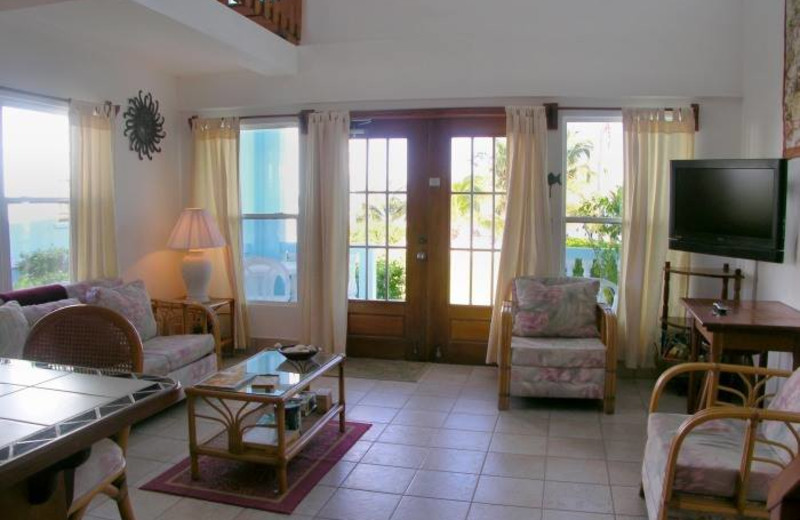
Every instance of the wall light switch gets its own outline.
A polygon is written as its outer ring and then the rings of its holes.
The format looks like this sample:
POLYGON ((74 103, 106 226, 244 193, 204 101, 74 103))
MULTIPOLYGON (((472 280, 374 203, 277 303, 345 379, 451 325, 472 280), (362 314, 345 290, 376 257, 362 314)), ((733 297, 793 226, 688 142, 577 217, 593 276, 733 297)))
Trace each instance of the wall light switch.
POLYGON ((433 177, 429 178, 429 187, 440 187, 441 181, 439 177, 433 177))

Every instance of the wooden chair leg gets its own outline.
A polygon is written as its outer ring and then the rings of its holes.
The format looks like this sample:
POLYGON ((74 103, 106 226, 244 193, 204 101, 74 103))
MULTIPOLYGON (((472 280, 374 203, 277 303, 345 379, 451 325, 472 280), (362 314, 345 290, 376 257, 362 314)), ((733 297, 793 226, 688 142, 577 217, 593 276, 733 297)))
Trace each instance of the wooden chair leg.
POLYGON ((87 505, 80 509, 74 511, 70 514, 69 515, 68 520, 82 520, 88 509, 88 503, 87 505))
POLYGON ((135 520, 135 518, 126 481, 126 475, 124 472, 114 484, 117 489, 117 494, 114 498, 117 504, 121 520, 135 520))

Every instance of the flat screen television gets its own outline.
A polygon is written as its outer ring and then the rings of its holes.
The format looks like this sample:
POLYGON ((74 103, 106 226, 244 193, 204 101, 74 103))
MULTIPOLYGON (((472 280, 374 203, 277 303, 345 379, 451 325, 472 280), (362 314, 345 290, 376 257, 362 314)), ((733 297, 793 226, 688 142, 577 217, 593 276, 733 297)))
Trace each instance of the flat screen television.
POLYGON ((787 163, 785 159, 746 159, 742 160, 671 160, 669 239, 670 249, 738 258, 775 262, 783 262, 787 182, 787 163))

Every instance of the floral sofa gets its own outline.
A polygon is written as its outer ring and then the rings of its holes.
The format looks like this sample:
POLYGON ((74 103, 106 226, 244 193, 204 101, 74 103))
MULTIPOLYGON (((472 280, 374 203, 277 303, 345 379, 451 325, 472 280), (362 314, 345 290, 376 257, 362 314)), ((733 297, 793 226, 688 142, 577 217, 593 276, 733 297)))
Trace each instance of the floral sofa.
POLYGON ((610 307, 597 303, 600 282, 594 279, 562 277, 547 278, 535 277, 517 277, 511 283, 512 300, 505 303, 502 316, 502 337, 499 353, 499 409, 508 409, 510 396, 576 398, 601 400, 606 413, 614 413, 616 378, 616 319, 610 307))
POLYGON ((691 518, 715 519, 722 518, 767 518, 766 501, 771 482, 798 454, 800 435, 800 370, 793 372, 746 366, 705 363, 685 363, 667 370, 657 381, 651 400, 646 444, 642 468, 642 491, 646 501, 649 520, 659 520, 691 518), (717 381, 720 373, 733 375, 743 381, 744 389, 735 389, 720 382, 716 395, 708 395, 705 408, 692 415, 658 412, 659 398, 668 382, 673 378, 693 371, 700 372, 717 381), (768 380, 781 377, 785 381, 776 395, 764 394, 768 380), (734 403, 719 401, 719 392, 733 397, 734 403), (768 406, 762 407, 766 399, 768 406))
POLYGON ((143 347, 143 372, 152 375, 166 376, 180 382, 183 387, 191 386, 216 371, 221 362, 221 345, 215 316, 202 305, 188 304, 151 299, 141 281, 124 284, 121 279, 101 279, 65 285, 50 285, 0 294, 0 324, 0 357, 21 357, 27 333, 36 321, 50 312, 69 305, 89 304, 103 306, 121 314, 133 324, 139 334, 143 347))

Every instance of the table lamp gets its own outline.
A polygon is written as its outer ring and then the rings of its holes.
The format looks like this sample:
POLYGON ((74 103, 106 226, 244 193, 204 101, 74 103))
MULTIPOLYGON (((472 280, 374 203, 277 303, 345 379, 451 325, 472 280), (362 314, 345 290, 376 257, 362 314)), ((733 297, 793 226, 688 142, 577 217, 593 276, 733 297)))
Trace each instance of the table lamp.
POLYGON ((204 250, 225 246, 225 241, 214 219, 204 208, 186 208, 182 212, 169 238, 168 248, 187 251, 183 260, 182 273, 187 292, 187 299, 200 302, 205 302, 209 300, 208 293, 212 269, 212 264, 205 254, 204 250))

